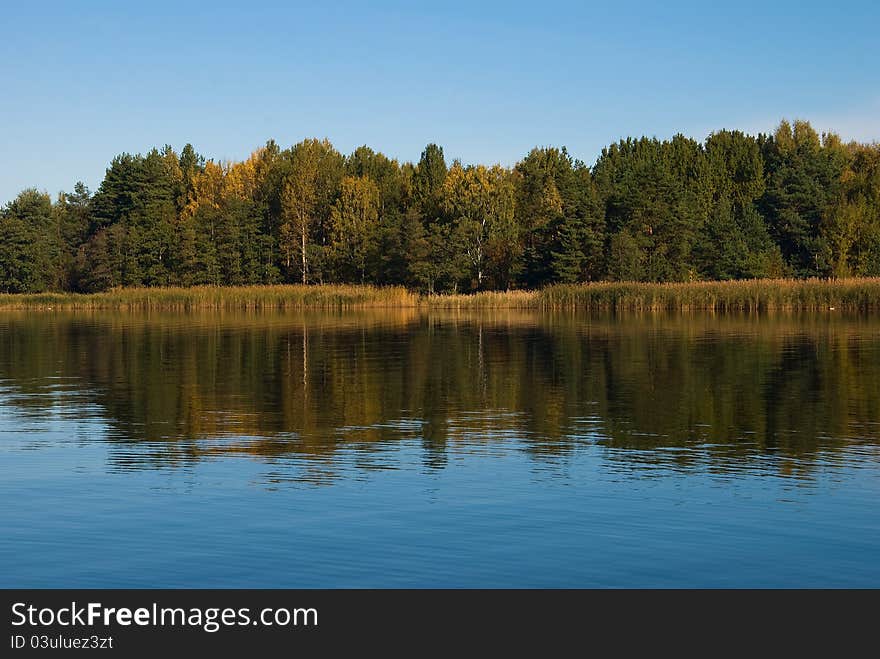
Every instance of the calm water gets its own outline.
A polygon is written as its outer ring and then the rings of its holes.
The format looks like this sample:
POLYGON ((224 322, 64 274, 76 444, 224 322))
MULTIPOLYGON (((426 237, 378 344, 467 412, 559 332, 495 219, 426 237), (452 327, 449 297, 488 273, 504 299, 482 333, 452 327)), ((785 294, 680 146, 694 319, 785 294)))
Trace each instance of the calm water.
POLYGON ((503 312, 474 315, 387 311, 349 314, 239 313, 158 314, 21 312, 0 315, 0 587, 88 586, 105 587, 700 586, 880 586, 880 318, 834 315, 751 317, 709 316, 576 316, 503 312))

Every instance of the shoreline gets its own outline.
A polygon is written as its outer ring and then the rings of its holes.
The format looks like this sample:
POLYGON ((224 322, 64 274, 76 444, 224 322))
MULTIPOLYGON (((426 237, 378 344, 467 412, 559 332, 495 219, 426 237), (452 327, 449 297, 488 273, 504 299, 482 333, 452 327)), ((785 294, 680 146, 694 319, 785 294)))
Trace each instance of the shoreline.
POLYGON ((766 311, 772 310, 825 311, 843 310, 862 311, 880 308, 880 278, 832 279, 770 279, 665 283, 623 282, 602 282, 579 284, 557 284, 535 290, 487 291, 468 294, 446 294, 426 295, 397 286, 314 284, 269 285, 221 287, 124 288, 89 294, 72 293, 0 294, 0 310, 112 309, 121 310, 256 309, 377 309, 390 308, 449 309, 477 309, 655 311, 766 311))

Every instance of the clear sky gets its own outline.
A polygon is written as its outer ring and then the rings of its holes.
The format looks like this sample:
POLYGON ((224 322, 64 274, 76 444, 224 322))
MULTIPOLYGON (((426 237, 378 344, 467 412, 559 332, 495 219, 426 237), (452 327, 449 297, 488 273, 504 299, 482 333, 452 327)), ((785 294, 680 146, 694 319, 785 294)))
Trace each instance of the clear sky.
POLYGON ((603 146, 623 136, 688 134, 700 139, 718 128, 740 128, 754 133, 771 130, 782 117, 809 119, 819 129, 834 129, 847 139, 880 140, 880 8, 876 2, 656 2, 456 1, 268 3, 258 2, 32 2, 0 4, 0 204, 30 185, 54 194, 71 188, 78 178, 95 190, 111 158, 122 151, 139 152, 168 143, 179 149, 187 142, 214 159, 242 159, 271 136, 284 147, 310 136, 327 137, 344 153, 364 143, 401 160, 416 160, 427 142, 441 143, 448 157, 470 162, 513 164, 535 145, 566 145, 574 156, 592 164, 603 146))

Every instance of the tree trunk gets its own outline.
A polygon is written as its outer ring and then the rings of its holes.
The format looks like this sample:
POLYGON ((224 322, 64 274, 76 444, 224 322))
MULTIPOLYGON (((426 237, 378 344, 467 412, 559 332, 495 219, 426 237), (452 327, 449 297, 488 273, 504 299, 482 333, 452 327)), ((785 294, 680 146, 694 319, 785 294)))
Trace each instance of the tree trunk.
POLYGON ((306 225, 304 221, 300 224, 302 224, 301 236, 302 278, 302 283, 304 286, 307 282, 307 267, 306 244, 306 225))

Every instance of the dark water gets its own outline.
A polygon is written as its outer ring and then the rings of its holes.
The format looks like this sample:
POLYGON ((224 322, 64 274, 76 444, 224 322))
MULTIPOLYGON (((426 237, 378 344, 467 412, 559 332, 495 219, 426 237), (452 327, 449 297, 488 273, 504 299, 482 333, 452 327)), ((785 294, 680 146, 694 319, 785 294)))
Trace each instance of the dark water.
POLYGON ((0 315, 0 586, 192 587, 593 586, 880 586, 880 317, 801 316, 571 316, 502 312, 477 315, 384 311, 341 314, 138 314, 29 312, 0 315))

